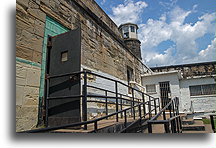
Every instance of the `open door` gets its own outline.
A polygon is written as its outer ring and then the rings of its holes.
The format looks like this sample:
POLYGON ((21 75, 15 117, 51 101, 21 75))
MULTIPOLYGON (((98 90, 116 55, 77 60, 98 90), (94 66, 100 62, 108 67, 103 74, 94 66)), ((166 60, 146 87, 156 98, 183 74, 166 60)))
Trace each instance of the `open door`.
POLYGON ((80 76, 78 75, 74 76, 72 80, 70 76, 65 76, 51 78, 54 76, 57 76, 67 74, 74 72, 79 72, 81 69, 81 31, 79 27, 78 29, 74 30, 49 38, 49 46, 47 50, 47 64, 46 73, 49 78, 46 82, 46 89, 45 94, 47 101, 47 112, 46 116, 47 122, 47 126, 51 127, 74 123, 75 122, 80 122, 80 97, 64 98, 62 97, 73 96, 79 96, 81 88, 80 87, 80 76))

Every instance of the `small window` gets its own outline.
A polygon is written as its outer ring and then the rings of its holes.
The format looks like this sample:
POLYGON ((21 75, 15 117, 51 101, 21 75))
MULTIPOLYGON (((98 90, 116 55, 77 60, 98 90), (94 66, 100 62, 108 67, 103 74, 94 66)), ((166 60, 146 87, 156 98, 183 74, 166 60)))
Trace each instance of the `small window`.
POLYGON ((129 32, 125 33, 124 34, 124 38, 129 38, 129 32))
POLYGON ((216 88, 215 86, 216 84, 210 84, 208 85, 201 85, 191 86, 189 87, 190 91, 190 95, 192 96, 207 95, 212 95, 216 94, 216 88))
POLYGON ((134 26, 130 26, 131 32, 135 32, 135 27, 134 26))
POLYGON ((129 27, 128 26, 124 26, 123 29, 124 34, 125 33, 129 32, 129 27))
POLYGON ((146 92, 149 93, 156 93, 156 85, 154 84, 150 85, 146 85, 146 92))
POLYGON ((68 51, 64 51, 66 52, 62 52, 61 55, 61 61, 64 62, 68 61, 68 51))
POLYGON ((129 38, 129 27, 127 26, 125 26, 122 28, 123 32, 123 37, 125 38, 129 38))

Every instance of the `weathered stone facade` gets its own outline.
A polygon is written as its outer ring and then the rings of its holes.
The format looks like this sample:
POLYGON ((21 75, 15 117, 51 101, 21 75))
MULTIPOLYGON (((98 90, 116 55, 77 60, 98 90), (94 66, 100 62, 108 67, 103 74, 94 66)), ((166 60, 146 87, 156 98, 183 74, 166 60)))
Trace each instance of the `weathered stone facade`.
POLYGON ((46 62, 43 58, 45 53, 43 51, 45 23, 46 23, 46 17, 48 16, 68 29, 74 29, 81 26, 81 34, 82 38, 81 43, 81 48, 82 52, 81 57, 81 62, 84 66, 113 76, 123 81, 127 81, 127 66, 133 67, 134 77, 134 81, 140 84, 141 82, 141 74, 145 71, 149 71, 148 67, 142 64, 141 60, 133 54, 125 44, 122 38, 117 26, 108 16, 96 3, 94 0, 21 0, 17 0, 16 5, 16 36, 17 78, 17 82, 16 86, 17 90, 17 96, 16 100, 17 110, 17 131, 30 129, 36 126, 37 120, 37 111, 40 101, 38 96, 41 85, 43 70, 42 64, 46 62), (28 126, 25 125, 26 121, 30 118, 32 119, 28 126))
POLYGON ((151 67, 152 71, 157 72, 167 72, 176 70, 181 72, 183 78, 191 78, 199 76, 212 76, 216 74, 216 62, 207 62, 205 63, 200 63, 190 64, 180 65, 172 66, 156 67, 152 68, 151 67))

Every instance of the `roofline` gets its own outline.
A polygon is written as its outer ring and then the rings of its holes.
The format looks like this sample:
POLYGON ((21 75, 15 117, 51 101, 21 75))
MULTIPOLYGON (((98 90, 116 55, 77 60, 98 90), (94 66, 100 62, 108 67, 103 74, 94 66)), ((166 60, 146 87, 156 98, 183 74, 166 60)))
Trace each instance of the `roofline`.
POLYGON ((141 77, 147 77, 152 76, 165 75, 173 74, 177 73, 178 75, 179 71, 175 70, 176 71, 162 72, 156 73, 146 74, 142 74, 141 77))
POLYGON ((121 24, 118 28, 120 29, 122 26, 127 25, 134 25, 138 28, 136 29, 139 29, 138 25, 133 23, 124 23, 126 24, 121 24))
POLYGON ((206 62, 194 63, 188 64, 174 65, 163 66, 157 67, 150 67, 150 69, 157 69, 168 68, 181 67, 191 66, 202 65, 216 64, 216 61, 212 61, 210 62, 206 62))

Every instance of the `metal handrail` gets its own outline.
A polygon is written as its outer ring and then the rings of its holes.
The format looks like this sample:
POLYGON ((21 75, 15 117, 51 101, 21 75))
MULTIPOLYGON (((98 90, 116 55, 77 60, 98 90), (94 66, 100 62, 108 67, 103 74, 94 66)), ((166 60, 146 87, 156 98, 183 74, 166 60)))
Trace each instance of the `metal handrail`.
MULTIPOLYGON (((84 83, 82 87, 83 90, 82 95, 67 96, 51 97, 47 96, 46 101, 46 120, 47 122, 48 121, 48 103, 47 101, 58 99, 68 99, 82 97, 82 104, 83 122, 76 123, 60 126, 44 128, 45 129, 41 129, 26 131, 27 132, 41 132, 59 129, 63 129, 68 127, 72 127, 84 125, 84 129, 87 130, 87 125, 90 124, 94 123, 95 125, 95 132, 97 129, 97 122, 103 120, 103 119, 107 119, 112 116, 116 116, 116 122, 118 122, 118 114, 121 113, 121 115, 125 114, 125 128, 127 128, 127 123, 126 125, 127 120, 127 116, 126 111, 131 110, 131 115, 133 112, 134 121, 136 117, 135 112, 135 108, 139 106, 139 112, 140 118, 138 119, 141 119, 147 115, 152 116, 152 113, 154 110, 156 115, 158 107, 160 111, 160 109, 159 98, 155 98, 139 90, 128 85, 123 83, 123 82, 93 73, 88 71, 78 71, 80 72, 66 73, 68 74, 59 75, 47 76, 46 79, 49 82, 50 79, 53 79, 61 77, 67 76, 71 79, 75 76, 79 75, 84 74, 83 79, 84 83), (86 99, 89 97, 94 97, 109 98, 116 99, 116 112, 108 115, 108 113, 104 116, 93 120, 87 121, 87 104, 88 100, 86 99), (96 95, 92 95, 88 94, 87 88, 89 87, 87 80, 87 74, 89 74, 105 79, 115 82, 115 92, 111 92, 117 96, 108 96, 96 95), (121 109, 119 112, 118 105, 123 105, 118 103, 118 99, 127 100, 124 98, 122 98, 122 96, 126 96, 127 97, 132 98, 132 100, 126 99, 131 102, 131 107, 124 109, 123 110, 121 106, 121 109), (132 97, 130 96, 124 95, 118 92, 118 84, 120 84, 127 87, 128 88, 132 89, 132 97), (134 91, 136 91, 142 94, 142 98, 138 100, 143 100, 141 101, 143 102, 136 101, 136 99, 134 95, 134 91), (150 106, 148 112, 146 112, 145 104, 146 105, 150 106), (141 116, 142 112, 141 110, 141 106, 143 106, 143 116, 141 116), (144 100, 146 95, 148 97, 148 101, 144 100), (156 100, 158 100, 158 105, 156 104, 156 100), (153 106, 151 103, 152 101, 154 104, 153 106), (139 103, 136 106, 135 103, 139 103), (154 107, 152 110, 152 106, 154 107)), ((110 92, 110 90, 103 89, 104 92, 110 92)), ((106 102, 99 102, 108 104, 107 100, 106 102)), ((102 90, 102 88, 97 88, 101 90, 102 90)), ((49 87, 47 84, 47 88, 49 87)), ((45 124, 48 125, 47 123, 45 124)))
MULTIPOLYGON (((32 130, 20 132, 18 133, 35 133, 46 132, 55 130, 69 128, 69 127, 71 128, 73 127, 85 125, 94 123, 97 124, 97 122, 107 118, 120 114, 118 113, 123 113, 124 111, 124 113, 129 110, 133 108, 138 107, 142 105, 144 105, 149 101, 142 103, 141 103, 135 106, 128 108, 125 109, 111 114, 98 118, 93 120, 81 122, 77 123, 69 124, 61 126, 51 127, 39 129, 32 130)), ((98 129, 94 129, 95 132, 98 129)), ((125 116, 127 116, 126 113, 125 116)), ((158 99, 157 97, 156 99, 158 99)), ((97 127, 96 125, 95 127, 97 127)))
POLYGON ((164 128, 166 133, 170 133, 170 123, 171 125, 171 129, 172 133, 181 133, 182 131, 181 118, 179 114, 179 107, 178 109, 179 102, 179 98, 176 97, 170 101, 158 114, 153 117, 148 121, 147 120, 148 126, 148 132, 151 133, 152 133, 152 124, 164 124, 164 128), (166 115, 165 111, 168 110, 169 110, 170 114, 170 118, 168 119, 166 119, 166 115), (163 113, 163 120, 157 120, 158 117, 162 115, 163 113))

